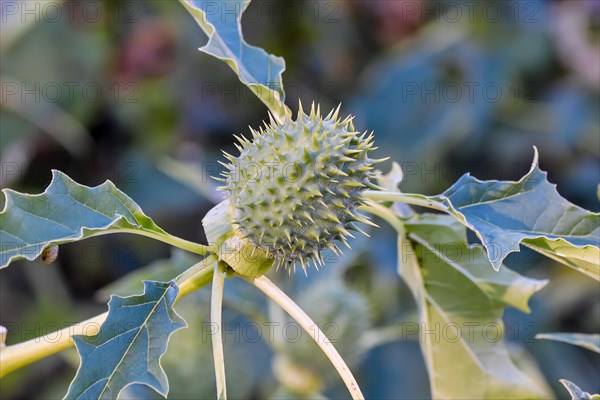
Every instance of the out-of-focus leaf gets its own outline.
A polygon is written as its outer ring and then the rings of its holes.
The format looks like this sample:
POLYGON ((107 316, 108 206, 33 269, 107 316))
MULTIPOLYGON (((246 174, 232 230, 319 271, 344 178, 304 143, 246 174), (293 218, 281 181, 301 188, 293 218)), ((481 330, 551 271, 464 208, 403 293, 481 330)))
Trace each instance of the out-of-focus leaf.
POLYGON ((5 87, 17 88, 18 92, 4 96, 0 105, 26 120, 49 135, 74 156, 82 156, 92 145, 92 139, 86 128, 77 120, 58 105, 48 101, 38 93, 35 97, 28 96, 23 93, 29 94, 31 90, 38 90, 33 88, 26 88, 25 83, 13 77, 2 75, 0 78, 0 86, 5 87))
POLYGON ((192 189, 200 195, 216 204, 223 200, 223 195, 217 191, 217 186, 214 180, 207 176, 206 171, 204 171, 195 164, 184 162, 165 156, 157 160, 156 165, 159 170, 174 180, 192 189))
POLYGON ((547 379, 540 368, 541 361, 526 349, 526 344, 513 341, 511 341, 506 343, 512 361, 517 367, 520 370, 525 374, 540 388, 547 394, 546 398, 553 398, 552 394, 553 392, 551 387, 547 379))
MULTIPOLYGON (((160 157, 150 157, 142 152, 134 151, 122 157, 118 186, 123 191, 137 203, 146 213, 163 218, 190 215, 211 204, 192 187, 168 174, 160 166, 160 157)), ((206 171, 202 171, 201 176, 206 176, 206 171)))
POLYGON ((503 339, 504 328, 502 318, 504 307, 514 307, 523 311, 529 311, 527 300, 547 283, 522 276, 506 268, 496 272, 489 268, 483 248, 477 245, 470 246, 466 239, 466 229, 451 216, 426 214, 413 218, 405 225, 415 249, 412 254, 405 248, 399 250, 399 257, 406 257, 399 272, 407 283, 416 300, 420 314, 421 346, 429 373, 432 396, 436 398, 542 398, 544 394, 528 376, 517 368, 512 361, 503 339))
POLYGON ((544 339, 558 341, 575 345, 582 347, 600 354, 600 334, 593 334, 571 333, 542 333, 535 336, 536 339, 544 339))
POLYGON ((156 260, 149 265, 138 269, 112 282, 107 286, 97 292, 96 297, 99 301, 107 301, 111 295, 128 296, 138 293, 142 286, 142 281, 170 281, 182 273, 192 265, 200 261, 200 257, 191 253, 179 249, 173 248, 171 257, 167 259, 156 260))
POLYGON ((40 0, 37 6, 27 10, 28 6, 26 0, 13 0, 2 5, 2 25, 3 23, 2 35, 0 35, 0 52, 4 52, 9 48, 41 19, 40 14, 46 10, 48 5, 53 4, 59 8, 61 1, 47 0, 40 0), (24 9, 35 17, 27 17, 20 11, 24 9))
POLYGON ((565 379, 561 379, 560 381, 567 390, 571 396, 571 400, 600 400, 600 395, 597 394, 593 395, 584 391, 572 382, 565 379))
POLYGON ((328 398, 319 393, 312 393, 309 395, 302 393, 298 393, 288 389, 283 386, 279 386, 269 397, 270 400, 327 400, 328 398))
MULTIPOLYGON (((358 340, 370 327, 368 303, 362 295, 347 288, 342 281, 340 276, 331 274, 327 279, 320 279, 303 290, 298 297, 298 303, 301 307, 329 337, 335 343, 336 347, 350 368, 357 365, 363 354, 364 349, 357 345, 358 340)), ((276 348, 277 353, 284 356, 295 366, 302 370, 312 371, 317 380, 327 383, 335 377, 335 372, 330 363, 317 346, 309 337, 305 336, 293 344, 285 343, 280 348, 276 348)))
POLYGON ((160 228, 147 216, 142 211, 138 205, 109 181, 92 188, 78 184, 62 172, 53 170, 51 183, 42 194, 34 195, 24 194, 8 189, 3 190, 6 199, 5 208, 0 214, 0 268, 5 267, 14 260, 21 259, 34 260, 49 246, 67 243, 98 235, 117 232, 125 232, 134 233, 173 243, 178 240, 160 228))
POLYGON ((518 251, 521 243, 545 255, 600 281, 600 214, 591 212, 574 205, 559 195, 554 185, 547 182, 547 173, 539 169, 537 148, 531 169, 520 181, 481 181, 467 174, 462 177, 451 187, 440 195, 431 199, 442 203, 448 207, 448 211, 476 233, 487 250, 488 259, 497 271, 509 253, 518 251))
POLYGON ((173 304, 177 296, 178 288, 173 282, 167 283, 145 281, 144 294, 125 298, 116 296, 112 297, 109 303, 109 315, 96 336, 76 336, 74 339, 81 358, 81 365, 64 399, 116 399, 124 388, 132 384, 144 384, 154 389, 165 397, 169 390, 167 377, 160 364, 160 359, 166 350, 169 339, 172 333, 186 326, 186 322, 173 310, 173 304))
MULTIPOLYGON (((403 44, 375 59, 366 67, 361 77, 362 87, 350 101, 350 108, 356 116, 357 128, 373 130, 378 133, 378 142, 382 148, 391 149, 403 162, 419 168, 427 163, 437 161, 469 134, 473 138, 488 123, 496 104, 485 97, 481 87, 474 89, 473 84, 479 86, 479 82, 502 82, 496 63, 491 62, 479 46, 473 46, 468 39, 468 30, 464 24, 444 23, 432 23, 425 26, 414 35, 409 36, 403 44), (436 145, 444 140, 445 146, 436 145)), ((421 176, 407 169, 407 185, 421 186, 426 182, 413 180, 421 176)))
POLYGON ((267 53, 264 49, 249 45, 245 42, 241 29, 241 16, 250 3, 250 0, 237 0, 233 1, 219 0, 215 1, 201 0, 180 0, 210 39, 200 50, 225 62, 235 71, 241 82, 248 86, 272 112, 278 118, 284 117, 289 111, 284 103, 285 95, 283 87, 282 74, 285 69, 285 61, 281 58, 267 53))

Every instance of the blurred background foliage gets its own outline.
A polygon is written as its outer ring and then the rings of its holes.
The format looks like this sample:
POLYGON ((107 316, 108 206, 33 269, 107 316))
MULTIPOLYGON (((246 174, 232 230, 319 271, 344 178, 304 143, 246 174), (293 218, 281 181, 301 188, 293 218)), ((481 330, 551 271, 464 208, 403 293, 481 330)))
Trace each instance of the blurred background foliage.
MULTIPOLYGON (((529 168, 535 144, 539 148, 541 165, 564 198, 593 211, 600 210, 596 189, 600 178, 600 3, 593 0, 542 1, 326 0, 258 1, 247 11, 242 24, 247 41, 285 58, 287 103, 295 111, 299 100, 319 103, 326 111, 342 102, 343 113, 355 113, 357 128, 375 130, 378 156, 390 156, 405 169, 404 191, 439 194, 466 171, 481 179, 519 179, 529 168)), ((37 194, 49 183, 51 169, 60 169, 82 184, 95 185, 110 179, 168 231, 191 240, 203 241, 201 218, 222 196, 209 176, 218 175, 221 149, 234 153, 233 133, 246 134, 266 118, 266 109, 223 63, 197 51, 207 40, 191 17, 177 1, 3 1, 1 12, 0 104, 1 186, 37 194)), ((383 223, 370 240, 358 239, 345 257, 330 260, 323 271, 289 277, 284 270, 272 275, 324 327, 335 322, 333 334, 369 399, 429 398, 428 380, 417 341, 401 329, 417 320, 413 300, 396 272, 396 238, 383 223)), ((149 239, 113 234, 61 247, 59 260, 51 265, 19 262, 0 273, 0 324, 9 328, 8 344, 45 334, 103 311, 109 293, 130 294, 142 291, 141 278, 173 278, 194 259, 149 239)), ((333 398, 346 396, 343 385, 306 337, 281 343, 282 332, 274 332, 270 341, 266 321, 289 322, 247 284, 228 280, 225 295, 226 361, 232 398, 297 398, 303 390, 308 398, 312 390, 333 398)), ((530 316, 510 309, 506 314, 507 338, 521 362, 536 363, 558 398, 567 398, 557 379, 568 378, 590 393, 600 392, 600 361, 594 354, 573 346, 533 339, 535 332, 600 332, 600 288, 597 282, 525 250, 511 256, 506 264, 527 276, 552 279, 548 286, 533 298, 530 316)), ((211 359, 208 318, 208 292, 203 289, 177 307, 191 327, 174 335, 164 362, 171 384, 171 398, 214 398, 214 374, 211 359)), ((69 351, 9 375, 0 382, 0 397, 8 399, 62 398, 79 362, 75 352, 69 351)), ((131 387, 126 398, 148 398, 153 396, 142 388, 131 387)))

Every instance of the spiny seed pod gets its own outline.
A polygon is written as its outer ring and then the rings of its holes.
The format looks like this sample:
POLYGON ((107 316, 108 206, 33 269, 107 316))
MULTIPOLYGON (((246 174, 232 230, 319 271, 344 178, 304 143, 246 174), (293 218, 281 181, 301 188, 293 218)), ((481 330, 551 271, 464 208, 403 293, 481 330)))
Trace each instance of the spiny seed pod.
POLYGON ((242 238, 267 254, 273 256, 277 266, 295 267, 298 261, 306 273, 307 260, 311 260, 315 266, 322 263, 321 252, 327 248, 337 254, 341 253, 335 241, 343 242, 348 248, 347 238, 352 236, 351 231, 362 232, 356 222, 372 224, 366 217, 358 213, 357 209, 363 202, 361 194, 364 189, 376 187, 370 180, 373 176, 373 164, 382 160, 369 159, 368 154, 373 149, 372 134, 356 132, 351 117, 342 120, 338 119, 339 107, 323 118, 319 109, 313 106, 309 115, 304 113, 301 104, 296 121, 288 117, 281 123, 273 120, 258 131, 251 129, 252 140, 237 136, 240 155, 236 157, 225 153, 229 163, 223 164, 227 169, 220 180, 226 184, 221 188, 228 192, 230 204, 234 209, 233 222, 239 230, 242 238))

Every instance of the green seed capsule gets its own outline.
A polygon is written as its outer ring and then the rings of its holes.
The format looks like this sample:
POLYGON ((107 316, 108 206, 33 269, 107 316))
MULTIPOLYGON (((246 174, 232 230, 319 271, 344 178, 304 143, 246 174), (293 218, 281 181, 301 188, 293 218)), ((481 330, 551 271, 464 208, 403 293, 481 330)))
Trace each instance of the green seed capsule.
POLYGON ((288 117, 282 122, 271 121, 258 131, 252 130, 252 141, 238 136, 240 156, 225 155, 229 162, 221 180, 225 185, 221 188, 228 193, 230 205, 233 209, 232 218, 240 236, 265 254, 272 255, 277 266, 295 267, 298 262, 305 271, 310 260, 316 266, 322 264, 321 252, 327 248, 339 254, 338 241, 347 245, 347 238, 352 236, 351 231, 360 231, 355 222, 370 222, 356 211, 363 202, 361 195, 365 189, 372 188, 373 164, 378 162, 369 158, 368 154, 373 148, 372 135, 356 132, 351 117, 342 120, 338 119, 339 107, 324 118, 313 106, 309 115, 304 113, 301 106, 295 121, 288 117))

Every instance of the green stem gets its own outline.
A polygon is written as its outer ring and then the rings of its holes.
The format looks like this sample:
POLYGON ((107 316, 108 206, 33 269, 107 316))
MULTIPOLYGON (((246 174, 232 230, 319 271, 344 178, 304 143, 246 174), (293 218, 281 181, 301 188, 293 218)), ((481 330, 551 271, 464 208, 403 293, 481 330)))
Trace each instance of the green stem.
POLYGON ((368 204, 358 207, 362 210, 368 212, 381 218, 387 222, 396 230, 398 234, 403 235, 405 234, 405 229, 403 224, 400 220, 398 216, 390 209, 379 204, 375 203, 368 203, 368 204))
POLYGON ((189 241, 172 235, 167 233, 158 233, 153 231, 140 229, 123 229, 119 228, 118 230, 110 230, 94 233, 94 236, 98 236, 119 233, 128 233, 148 237, 171 245, 196 254, 205 255, 212 253, 213 249, 209 246, 189 241))
MULTIPOLYGON (((99 315, 56 332, 24 342, 6 347, 0 348, 0 378, 13 371, 74 346, 73 335, 80 335, 92 336, 98 333, 102 324, 106 319, 108 312, 99 315)), ((197 289, 211 282, 216 257, 212 255, 193 266, 180 276, 179 291, 176 301, 197 289)))
POLYGON ((345 362, 330 341, 325 335, 306 313, 290 298, 282 291, 270 280, 263 275, 255 279, 245 279, 255 286, 287 312, 292 318, 296 320, 299 324, 317 344, 332 363, 348 389, 353 399, 364 400, 364 397, 356 380, 345 362))
POLYGON ((158 234, 151 231, 137 230, 133 230, 129 233, 135 233, 155 239, 174 246, 196 254, 206 255, 212 252, 210 246, 204 245, 186 240, 169 234, 158 234))
POLYGON ((175 279, 176 282, 179 288, 179 292, 175 304, 182 298, 202 287, 206 286, 211 283, 215 266, 218 260, 217 256, 212 254, 201 261, 189 268, 183 273, 175 279))
POLYGON ((0 378, 22 367, 69 348, 74 345, 72 338, 75 335, 86 335, 91 336, 97 334, 108 313, 106 312, 77 324, 47 335, 14 345, 8 346, 0 349, 0 378))
POLYGON ((443 204, 437 201, 431 199, 426 196, 417 194, 410 194, 394 192, 384 191, 368 190, 363 193, 363 197, 370 200, 377 201, 389 201, 402 203, 435 209, 439 211, 447 212, 447 207, 443 204))
POLYGON ((213 275, 213 280, 211 300, 211 323, 216 325, 216 329, 212 333, 212 339, 213 357, 215 372, 217 392, 217 400, 227 400, 226 383, 222 331, 222 305, 224 284, 226 273, 219 264, 213 275))

